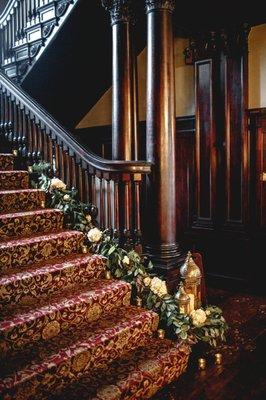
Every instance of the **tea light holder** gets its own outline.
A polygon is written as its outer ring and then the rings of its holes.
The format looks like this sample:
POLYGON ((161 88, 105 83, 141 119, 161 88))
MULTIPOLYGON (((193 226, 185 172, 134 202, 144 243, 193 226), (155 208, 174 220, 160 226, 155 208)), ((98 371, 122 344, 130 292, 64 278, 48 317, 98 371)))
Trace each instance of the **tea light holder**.
POLYGON ((33 172, 33 167, 32 166, 28 166, 28 171, 31 175, 33 172))
POLYGON ((160 339, 164 339, 165 337, 165 331, 162 329, 158 329, 157 334, 158 332, 158 338, 160 339))
POLYGON ((222 364, 222 354, 220 353, 216 353, 215 356, 215 364, 220 365, 222 364))
POLYGON ((41 208, 45 208, 45 201, 41 201, 41 208))
POLYGON ((136 300, 136 304, 138 307, 142 307, 142 299, 139 297, 137 297, 136 300))
POLYGON ((107 270, 106 272, 105 270, 105 278, 109 280, 110 279, 112 278, 111 273, 111 272, 107 270))
POLYGON ((198 361, 198 368, 201 370, 205 370, 206 366, 206 359, 202 358, 199 358, 198 361))
POLYGON ((83 254, 87 254, 88 252, 88 247, 86 245, 82 245, 82 252, 83 254))
POLYGON ((13 149, 12 153, 14 157, 17 157, 18 155, 18 151, 19 150, 13 149))

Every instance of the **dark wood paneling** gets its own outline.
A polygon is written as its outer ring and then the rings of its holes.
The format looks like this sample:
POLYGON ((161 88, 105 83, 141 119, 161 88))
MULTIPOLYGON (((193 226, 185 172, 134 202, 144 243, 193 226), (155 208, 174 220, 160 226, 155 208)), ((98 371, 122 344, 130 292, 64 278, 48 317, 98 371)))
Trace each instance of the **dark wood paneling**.
POLYGON ((224 178, 224 195, 223 224, 225 229, 243 230, 248 221, 248 175, 249 147, 248 136, 245 113, 247 102, 246 87, 247 89, 246 60, 246 54, 230 57, 223 54, 221 64, 221 78, 222 91, 221 95, 224 96, 224 124, 225 128, 224 139, 224 164, 222 174, 224 178))
POLYGON ((215 91, 215 74, 214 63, 212 59, 195 62, 196 102, 196 215, 195 226, 199 227, 212 228, 214 224, 216 200, 216 185, 217 163, 216 146, 217 137, 215 111, 215 102, 216 98, 215 91))

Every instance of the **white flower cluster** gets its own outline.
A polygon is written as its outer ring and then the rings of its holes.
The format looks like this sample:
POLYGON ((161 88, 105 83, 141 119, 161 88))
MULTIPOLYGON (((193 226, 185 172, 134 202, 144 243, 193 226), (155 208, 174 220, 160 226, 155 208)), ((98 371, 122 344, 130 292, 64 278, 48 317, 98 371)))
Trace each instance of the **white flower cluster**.
POLYGON ((102 237, 102 232, 97 228, 94 228, 90 229, 90 230, 87 235, 88 238, 91 243, 96 243, 100 241, 102 237))
POLYGON ((190 315, 192 319, 192 322, 194 326, 198 327, 204 324, 207 318, 205 311, 201 309, 197 309, 197 310, 192 311, 190 315))
POLYGON ((130 262, 129 257, 125 255, 123 258, 122 262, 125 266, 129 266, 130 262))
POLYGON ((166 282, 162 280, 157 277, 152 278, 146 277, 144 280, 144 284, 145 286, 149 286, 152 292, 160 297, 166 296, 168 292, 167 291, 166 282))
POLYGON ((61 190, 65 190, 66 188, 66 184, 61 180, 57 178, 53 178, 52 180, 51 178, 50 186, 50 190, 56 189, 61 190))

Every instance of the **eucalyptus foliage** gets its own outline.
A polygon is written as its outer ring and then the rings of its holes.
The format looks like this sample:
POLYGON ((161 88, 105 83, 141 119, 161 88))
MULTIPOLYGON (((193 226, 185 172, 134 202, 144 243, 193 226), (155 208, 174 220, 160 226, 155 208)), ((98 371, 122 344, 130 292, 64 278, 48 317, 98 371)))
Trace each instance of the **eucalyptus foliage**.
POLYGON ((84 232, 85 236, 85 241, 90 248, 90 251, 106 257, 107 261, 107 267, 113 278, 124 280, 132 285, 132 303, 136 304, 137 298, 141 299, 143 307, 155 311, 160 316, 160 327, 164 329, 169 337, 176 337, 180 340, 192 343, 199 341, 207 343, 215 347, 222 341, 226 341, 225 334, 228 327, 222 315, 222 310, 215 306, 208 306, 203 309, 206 315, 206 319, 203 324, 195 326, 192 316, 181 314, 177 303, 173 295, 163 292, 163 286, 164 282, 157 277, 153 270, 153 266, 150 260, 141 256, 132 249, 128 251, 121 247, 118 241, 107 231, 102 232, 100 241, 92 244, 88 239, 88 233, 92 229, 98 226, 97 221, 97 208, 92 204, 87 204, 78 200, 78 194, 76 189, 63 189, 51 188, 50 165, 46 163, 33 165, 32 182, 33 186, 45 190, 47 206, 53 208, 63 211, 65 218, 65 222, 69 228, 84 232), (153 287, 154 278, 156 278, 157 287, 153 287))

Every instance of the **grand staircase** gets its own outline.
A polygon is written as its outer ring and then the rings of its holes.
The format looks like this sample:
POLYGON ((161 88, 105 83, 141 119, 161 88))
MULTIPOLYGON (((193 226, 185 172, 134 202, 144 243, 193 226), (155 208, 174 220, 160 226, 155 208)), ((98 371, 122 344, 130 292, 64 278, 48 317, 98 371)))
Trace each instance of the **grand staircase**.
POLYGON ((45 208, 45 192, 29 188, 29 175, 27 171, 13 170, 14 156, 9 154, 0 154, 0 360, 0 397, 5 400, 14 399, 99 399, 104 400, 127 399, 143 399, 152 397, 160 388, 174 380, 186 369, 189 352, 188 347, 167 340, 155 338, 158 325, 158 316, 154 312, 130 305, 131 293, 130 285, 122 281, 105 279, 105 268, 106 260, 101 256, 82 253, 83 236, 82 232, 65 230, 63 212, 45 208))

